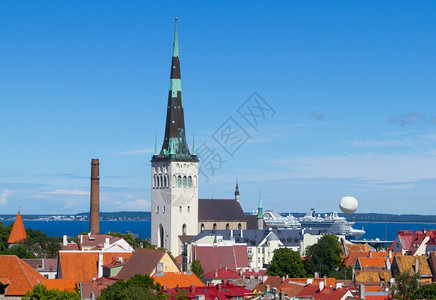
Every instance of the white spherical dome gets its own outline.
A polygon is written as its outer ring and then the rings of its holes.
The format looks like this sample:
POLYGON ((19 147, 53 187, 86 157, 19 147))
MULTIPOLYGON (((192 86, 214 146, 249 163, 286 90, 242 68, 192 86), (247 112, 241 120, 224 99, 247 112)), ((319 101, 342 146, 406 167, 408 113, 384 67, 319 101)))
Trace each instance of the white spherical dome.
POLYGON ((356 198, 349 196, 344 196, 340 201, 339 206, 342 211, 343 212, 348 214, 353 213, 357 210, 358 206, 358 202, 356 198))

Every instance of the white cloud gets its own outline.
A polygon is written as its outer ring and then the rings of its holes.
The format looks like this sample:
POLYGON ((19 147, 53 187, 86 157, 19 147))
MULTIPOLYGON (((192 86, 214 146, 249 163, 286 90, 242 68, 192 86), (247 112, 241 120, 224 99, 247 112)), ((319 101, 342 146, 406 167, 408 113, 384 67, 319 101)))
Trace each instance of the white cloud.
POLYGON ((50 192, 45 192, 48 194, 67 195, 90 195, 90 193, 89 191, 77 190, 73 190, 55 189, 57 190, 50 192))
POLYGON ((7 199, 8 195, 12 193, 10 190, 3 190, 3 191, 0 195, 0 204, 7 204, 7 199))

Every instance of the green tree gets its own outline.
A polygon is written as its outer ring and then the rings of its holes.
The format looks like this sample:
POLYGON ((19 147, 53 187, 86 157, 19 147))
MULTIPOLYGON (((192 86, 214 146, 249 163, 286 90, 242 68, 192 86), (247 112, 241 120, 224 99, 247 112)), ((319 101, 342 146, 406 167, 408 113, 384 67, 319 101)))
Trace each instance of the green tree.
POLYGON ((0 253, 6 254, 5 251, 7 251, 8 247, 8 246, 7 242, 10 235, 10 233, 12 229, 13 223, 9 224, 8 226, 4 226, 4 222, 0 222, 0 253))
POLYGON ((306 251, 306 259, 305 264, 307 273, 313 275, 316 271, 321 276, 327 275, 328 276, 333 276, 335 272, 341 268, 342 260, 341 255, 343 251, 337 237, 331 234, 321 236, 316 244, 309 246, 306 251))
POLYGON ((119 237, 124 239, 127 243, 135 249, 140 247, 142 245, 143 248, 149 248, 150 242, 150 240, 148 239, 135 238, 132 234, 126 233, 127 234, 122 234, 118 232, 113 232, 106 234, 115 237, 119 237))
POLYGON ((418 273, 411 275, 405 272, 395 275, 395 284, 392 291, 394 298, 402 300, 417 299, 416 294, 418 290, 419 284, 420 274, 418 273))
POLYGON ((47 290, 45 286, 41 284, 38 285, 35 285, 31 291, 28 291, 22 299, 25 300, 38 300, 45 299, 68 300, 79 300, 81 299, 78 293, 66 291, 52 290, 47 290))
POLYGON ((267 270, 267 274, 275 276, 283 276, 287 275, 293 278, 301 278, 306 276, 306 272, 301 258, 298 252, 293 251, 287 248, 279 248, 274 251, 274 255, 270 265, 267 270))
POLYGON ((420 286, 418 290, 416 291, 415 295, 417 299, 436 299, 436 284, 427 284, 429 285, 424 285, 420 286))
POLYGON ((191 270, 199 279, 204 274, 204 270, 201 265, 201 262, 197 259, 193 261, 191 265, 191 270))
POLYGON ((164 293, 159 283, 154 283, 154 279, 147 275, 144 276, 137 274, 125 282, 121 280, 110 286, 102 290, 101 295, 98 299, 103 300, 142 299, 153 299, 162 300, 168 298, 168 294, 164 293))
POLYGON ((10 255, 15 255, 19 257, 20 258, 36 258, 36 257, 33 253, 29 251, 29 249, 27 245, 15 245, 5 251, 5 254, 10 255))

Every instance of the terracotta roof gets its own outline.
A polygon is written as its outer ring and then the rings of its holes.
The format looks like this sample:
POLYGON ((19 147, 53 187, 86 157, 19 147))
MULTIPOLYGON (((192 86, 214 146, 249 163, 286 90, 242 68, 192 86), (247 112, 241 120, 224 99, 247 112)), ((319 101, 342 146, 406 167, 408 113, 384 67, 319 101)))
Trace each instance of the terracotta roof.
POLYGON ((394 260, 395 263, 398 268, 400 273, 406 272, 410 274, 414 274, 415 272, 415 260, 418 259, 419 261, 419 273, 423 276, 432 276, 432 274, 426 256, 397 256, 394 260))
POLYGON ((362 284, 367 285, 380 285, 381 281, 380 280, 379 272, 377 271, 368 271, 362 270, 364 271, 359 271, 355 273, 355 281, 356 285, 362 284))
POLYGON ((349 252, 364 252, 362 251, 369 252, 370 250, 370 248, 368 244, 346 244, 346 248, 347 247, 349 252))
POLYGON ((248 267, 248 259, 247 248, 246 244, 237 244, 233 245, 223 245, 215 246, 193 245, 192 250, 193 256, 193 260, 198 259, 200 262, 205 273, 207 273, 223 267, 227 267, 227 269, 235 271, 240 268, 248 267))
MULTIPOLYGON (((63 276, 61 278, 74 280, 76 282, 86 281, 90 281, 98 276, 98 266, 97 266, 99 251, 59 251, 59 276, 63 276)), ((129 252, 122 252, 118 253, 114 252, 100 252, 103 253, 103 265, 110 263, 113 259, 113 257, 122 257, 125 259, 129 259, 133 254, 129 252)))
POLYGON ((246 219, 245 215, 241 207, 239 202, 232 199, 199 199, 198 206, 198 218, 199 222, 204 221, 245 221, 246 219))
POLYGON ((195 238, 195 235, 189 235, 183 234, 178 236, 182 244, 189 243, 195 238))
POLYGON ((377 292, 384 291, 384 287, 380 285, 373 286, 367 285, 369 286, 365 286, 365 293, 368 292, 377 292))
POLYGON ((328 287, 324 287, 320 292, 319 290, 319 286, 317 285, 308 285, 297 295, 297 297, 310 296, 314 298, 312 299, 319 300, 324 300, 343 299, 344 295, 345 297, 348 292, 352 296, 348 289, 344 288, 337 288, 339 289, 328 287))
POLYGON ((265 281, 265 282, 258 284, 255 288, 255 290, 263 292, 265 291, 265 286, 268 285, 269 285, 272 290, 273 287, 279 290, 286 285, 289 281, 289 279, 284 278, 277 276, 268 276, 268 277, 265 281))
POLYGON ((228 269, 222 268, 221 268, 214 271, 211 271, 202 275, 203 278, 211 279, 218 278, 225 279, 229 279, 240 278, 241 276, 236 272, 228 269))
POLYGON ((88 248, 86 249, 91 248, 91 250, 98 250, 104 247, 104 244, 107 238, 109 239, 109 244, 112 244, 120 240, 121 240, 121 238, 108 235, 80 235, 78 236, 79 244, 79 249, 88 248))
POLYGON ((152 275, 156 267, 156 264, 161 261, 161 260, 165 254, 165 250, 145 249, 141 249, 137 249, 126 264, 120 271, 117 276, 117 277, 125 279, 129 279, 136 274, 147 275, 152 275))
POLYGON ((294 297, 296 296, 304 289, 305 285, 305 284, 299 282, 295 282, 289 281, 281 288, 281 290, 286 296, 290 297, 294 297))
POLYGON ((380 279, 386 282, 390 282, 389 281, 392 276, 393 278, 391 270, 378 270, 380 279))
POLYGON ((428 262, 433 274, 433 281, 436 281, 436 253, 435 251, 431 251, 428 260, 428 262))
POLYGON ((0 284, 5 285, 9 285, 10 283, 9 279, 7 278, 0 278, 0 284))
POLYGON ((8 240, 7 243, 10 244, 24 243, 26 241, 27 237, 22 218, 20 212, 18 212, 12 229, 8 240))
POLYGON ((436 230, 424 230, 414 232, 411 230, 398 231, 398 235, 391 245, 389 249, 393 249, 396 244, 400 244, 402 250, 406 251, 410 254, 414 254, 419 247, 422 243, 425 238, 428 237, 431 239, 436 236, 436 230))
POLYGON ((62 243, 61 248, 61 250, 80 250, 79 247, 80 246, 76 243, 68 243, 67 245, 63 245, 62 243))
POLYGON ((368 257, 369 255, 369 251, 363 251, 365 252, 360 251, 356 251, 358 252, 351 252, 346 260, 345 264, 347 267, 356 265, 358 257, 368 257))
POLYGON ((95 298, 99 297, 101 294, 101 290, 102 290, 115 283, 117 281, 115 280, 106 280, 108 279, 103 280, 97 279, 98 280, 91 281, 81 282, 81 293, 82 299, 91 299, 91 292, 93 292, 95 298))
POLYGON ((369 269, 373 268, 373 269, 377 268, 378 269, 382 268, 386 268, 386 260, 390 260, 391 263, 393 259, 389 259, 381 257, 359 257, 358 259, 360 267, 363 269, 369 269))
POLYGON ((65 279, 46 279, 43 284, 44 284, 47 289, 51 289, 56 290, 56 289, 62 291, 75 291, 76 283, 73 281, 75 280, 65 279))
POLYGON ((0 255, 0 278, 7 279, 10 283, 6 293, 7 296, 22 296, 28 291, 32 290, 33 286, 44 282, 47 279, 35 270, 18 257, 14 255, 0 255))
POLYGON ((330 286, 334 287, 336 284, 336 279, 334 278, 290 278, 289 280, 293 282, 306 283, 307 283, 308 280, 310 280, 314 283, 313 284, 319 285, 319 282, 324 281, 326 285, 326 286, 330 286))
POLYGON ((174 288, 178 286, 187 286, 194 285, 198 287, 202 287, 205 286, 201 280, 193 273, 191 274, 187 274, 183 272, 173 273, 175 272, 166 272, 165 271, 164 276, 153 276, 155 282, 157 282, 161 284, 161 286, 164 286, 170 289, 174 288))

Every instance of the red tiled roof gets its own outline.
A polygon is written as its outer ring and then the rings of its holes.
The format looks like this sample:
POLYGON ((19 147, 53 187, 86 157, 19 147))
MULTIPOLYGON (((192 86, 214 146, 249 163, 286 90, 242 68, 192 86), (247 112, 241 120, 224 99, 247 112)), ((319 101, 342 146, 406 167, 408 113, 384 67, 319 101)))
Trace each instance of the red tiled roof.
POLYGON ((151 276, 153 277, 155 282, 157 282, 169 289, 176 288, 174 287, 181 286, 187 286, 194 285, 198 287, 203 287, 204 285, 202 281, 193 273, 192 274, 188 274, 181 272, 173 273, 175 272, 165 272, 163 276, 151 276))
POLYGON ((207 278, 214 278, 229 279, 240 278, 241 276, 237 272, 227 269, 223 268, 212 271, 211 271, 202 275, 202 277, 207 278))
MULTIPOLYGON (((97 266, 99 251, 59 251, 59 263, 60 275, 65 279, 69 279, 73 280, 77 283, 83 281, 90 281, 98 276, 98 264, 97 266)), ((103 265, 107 264, 112 262, 114 256, 118 257, 122 257, 125 259, 129 259, 133 254, 129 252, 122 252, 118 253, 112 252, 103 252, 103 265)))
POLYGON ((18 212, 12 229, 8 240, 7 243, 10 244, 24 243, 26 241, 27 237, 22 218, 20 212, 18 212))
POLYGON ((279 290, 281 290, 289 281, 289 279, 284 278, 277 276, 268 276, 268 277, 265 282, 258 284, 255 288, 255 290, 263 292, 265 291, 265 286, 268 285, 269 285, 272 290, 273 287, 279 290))
POLYGON ((239 286, 233 285, 234 284, 231 282, 209 286, 205 286, 201 287, 194 286, 177 288, 170 289, 166 291, 171 294, 171 299, 174 299, 176 293, 180 290, 184 290, 187 294, 187 298, 191 299, 195 299, 195 295, 204 295, 205 300, 223 299, 230 299, 238 297, 241 298, 245 298, 253 295, 253 291, 244 288, 239 286))
POLYGON ((92 250, 98 250, 104 247, 104 244, 107 238, 109 239, 109 244, 112 244, 119 240, 121 240, 121 238, 108 235, 79 235, 78 238, 79 242, 79 246, 81 249, 86 248, 92 248, 92 250))
MULTIPOLYGON (((363 269, 377 268, 385 268, 386 266, 386 262, 387 258, 377 257, 359 257, 358 259, 360 267, 363 269)), ((391 263, 393 259, 391 258, 392 259, 388 259, 391 263)))
POLYGON ((248 261, 247 246, 244 244, 237 244, 235 245, 225 245, 213 246, 193 245, 192 249, 194 260, 197 259, 199 260, 204 271, 207 273, 223 267, 227 267, 227 269, 235 271, 242 267, 248 267, 248 261))
POLYGON ((43 284, 44 284, 47 289, 52 290, 50 289, 56 290, 56 289, 60 291, 75 291, 76 283, 75 284, 74 280, 66 279, 46 279, 43 284))
POLYGON ((336 288, 324 287, 320 292, 318 285, 307 285, 296 297, 310 296, 314 298, 316 300, 325 300, 342 299, 349 291, 348 289, 344 288, 334 289, 336 288))
POLYGON ((346 259, 345 264, 347 267, 356 265, 357 261, 359 257, 369 257, 369 251, 354 251, 349 254, 349 255, 346 259))
POLYGON ((6 293, 7 296, 23 296, 28 291, 32 290, 33 286, 44 282, 47 279, 35 270, 18 257, 14 255, 0 255, 0 278, 7 279, 10 283, 6 293))

